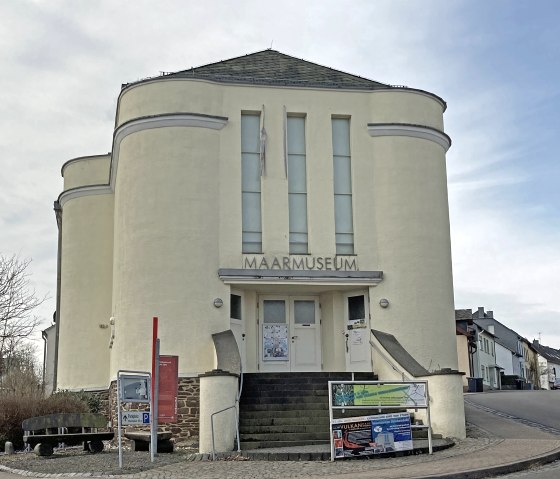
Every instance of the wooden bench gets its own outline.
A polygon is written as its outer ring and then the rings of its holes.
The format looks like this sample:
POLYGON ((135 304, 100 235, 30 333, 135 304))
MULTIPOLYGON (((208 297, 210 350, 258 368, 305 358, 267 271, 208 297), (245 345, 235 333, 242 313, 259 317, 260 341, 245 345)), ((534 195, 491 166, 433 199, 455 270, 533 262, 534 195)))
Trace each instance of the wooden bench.
POLYGON ((71 445, 83 444, 85 450, 95 454, 103 450, 103 440, 111 440, 115 437, 113 431, 98 432, 98 429, 107 429, 107 419, 100 414, 84 413, 60 413, 30 418, 23 421, 22 426, 24 433, 23 439, 26 444, 34 448, 35 453, 40 456, 49 456, 53 454, 53 448, 60 443, 71 445))
MULTIPOLYGON (((150 447, 151 437, 151 433, 148 431, 126 430, 123 436, 132 441, 132 451, 148 451, 150 447)), ((172 432, 157 432, 157 453, 173 453, 173 444, 170 440, 172 436, 172 432)))

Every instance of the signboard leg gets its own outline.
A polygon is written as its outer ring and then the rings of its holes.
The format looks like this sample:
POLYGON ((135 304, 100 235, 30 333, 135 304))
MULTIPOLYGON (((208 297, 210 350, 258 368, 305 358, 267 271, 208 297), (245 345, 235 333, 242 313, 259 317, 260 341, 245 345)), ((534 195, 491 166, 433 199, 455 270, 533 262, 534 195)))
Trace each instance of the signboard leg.
POLYGON ((151 462, 154 462, 157 454, 157 440, 158 418, 159 383, 159 372, 160 340, 156 339, 154 355, 155 361, 154 374, 152 384, 153 391, 152 400, 152 409, 151 407, 152 419, 151 444, 151 462))
POLYGON ((122 468, 123 464, 122 439, 122 422, 121 409, 120 386, 120 377, 121 376, 117 375, 117 412, 118 434, 118 441, 119 463, 119 468, 122 468))

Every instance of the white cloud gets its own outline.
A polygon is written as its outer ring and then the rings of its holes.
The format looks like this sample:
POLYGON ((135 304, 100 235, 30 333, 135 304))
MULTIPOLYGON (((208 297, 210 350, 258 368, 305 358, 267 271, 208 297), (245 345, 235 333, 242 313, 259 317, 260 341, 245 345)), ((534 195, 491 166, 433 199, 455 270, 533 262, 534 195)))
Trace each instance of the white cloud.
POLYGON ((5 114, 0 117, 1 176, 0 181, 0 252, 32 257, 33 279, 40 293, 49 292, 52 298, 39 312, 49 321, 54 307, 56 271, 56 226, 51 204, 61 190, 60 166, 71 157, 109 152, 119 85, 166 71, 179 70, 268 48, 273 41, 273 48, 301 58, 383 82, 429 90, 443 97, 450 104, 445 117, 447 131, 454 141, 448 159, 456 307, 484 306, 493 310, 502 322, 528 336, 542 331, 544 344, 560 347, 556 323, 559 311, 555 297, 559 284, 553 273, 560 270, 559 233, 546 221, 559 206, 560 199, 536 195, 536 179, 548 171, 558 173, 548 156, 557 134, 546 134, 547 115, 560 100, 552 69, 555 51, 546 43, 557 37, 543 27, 527 41, 543 44, 542 64, 525 75, 533 81, 529 86, 506 56, 511 54, 511 33, 502 21, 498 8, 484 2, 334 1, 287 1, 280 4, 253 0, 236 2, 159 0, 78 2, 69 0, 23 1, 0 3, 3 27, 0 31, 0 103, 5 114), (489 56, 501 51, 505 58, 489 56))

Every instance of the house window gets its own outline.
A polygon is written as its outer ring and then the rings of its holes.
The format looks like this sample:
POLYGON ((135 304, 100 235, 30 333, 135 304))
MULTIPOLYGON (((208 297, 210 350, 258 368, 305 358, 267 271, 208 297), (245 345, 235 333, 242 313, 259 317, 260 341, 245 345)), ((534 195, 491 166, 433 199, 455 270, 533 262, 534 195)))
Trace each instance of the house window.
POLYGON ((363 319, 365 318, 365 295, 360 295, 358 296, 348 296, 348 320, 351 321, 363 319))
POLYGON ((242 114, 241 119, 242 188, 242 253, 262 253, 261 194, 260 136, 260 116, 256 114, 242 114))
POLYGON ((289 252, 292 254, 308 254, 307 195, 306 164, 305 133, 305 117, 299 117, 289 116, 287 119, 287 142, 288 164, 289 229, 289 252))
POLYGON ((242 320, 241 311, 241 296, 236 294, 231 294, 230 297, 230 318, 238 320, 242 320))
POLYGON ((336 253, 341 255, 354 253, 353 210, 352 205, 351 157, 350 152, 350 120, 347 118, 332 118, 333 171, 334 189, 335 227, 336 253))

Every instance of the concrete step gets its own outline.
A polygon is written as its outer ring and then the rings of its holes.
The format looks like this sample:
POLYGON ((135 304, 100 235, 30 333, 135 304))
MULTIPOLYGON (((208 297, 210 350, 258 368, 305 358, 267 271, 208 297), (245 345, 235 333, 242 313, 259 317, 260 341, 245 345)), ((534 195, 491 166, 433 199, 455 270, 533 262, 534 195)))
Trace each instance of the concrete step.
POLYGON ((243 385, 242 395, 249 394, 272 393, 285 393, 287 392, 291 394, 303 393, 304 394, 308 392, 319 391, 324 391, 326 396, 328 393, 328 384, 326 383, 296 383, 292 384, 282 383, 260 384, 243 385))
MULTIPOLYGON (((285 448, 298 446, 311 445, 328 445, 330 444, 329 440, 300 441, 296 440, 270 441, 245 441, 241 440, 241 449, 244 450, 258 449, 269 448, 285 448)), ((328 457, 330 460, 330 451, 328 457)), ((326 460, 321 458, 317 460, 326 460)))
POLYGON ((245 418, 247 417, 240 418, 240 426, 246 427, 257 426, 277 426, 300 425, 319 425, 328 427, 329 423, 329 419, 327 414, 322 414, 320 415, 307 415, 296 417, 272 417, 268 415, 257 418, 245 418))
POLYGON ((241 401, 240 408, 240 413, 260 411, 268 411, 272 417, 275 411, 288 411, 296 409, 303 410, 323 410, 328 411, 328 402, 285 402, 281 404, 262 403, 258 404, 246 404, 241 401))
POLYGON ((328 408, 320 409, 296 409, 292 407, 284 407, 284 409, 276 409, 272 411, 268 408, 262 408, 258 410, 252 409, 245 409, 241 408, 240 417, 240 421, 256 419, 269 419, 273 418, 277 419, 292 418, 296 419, 315 418, 328 418, 328 408))
POLYGON ((318 425, 310 424, 306 425, 298 424, 293 424, 291 425, 276 425, 256 426, 252 425, 248 426, 240 426, 240 434, 242 435, 267 434, 308 433, 328 433, 329 429, 329 424, 318 425))
POLYGON ((323 403, 328 404, 328 399, 326 395, 306 394, 308 395, 300 395, 296 396, 286 395, 275 395, 271 396, 265 395, 246 396, 242 398, 242 404, 246 405, 261 404, 295 404, 297 405, 305 403, 323 403))
POLYGON ((271 442, 284 441, 288 440, 293 441, 307 442, 312 441, 329 441, 329 435, 328 430, 321 432, 302 432, 286 434, 282 433, 262 433, 240 434, 240 438, 242 442, 255 441, 262 441, 271 442))

